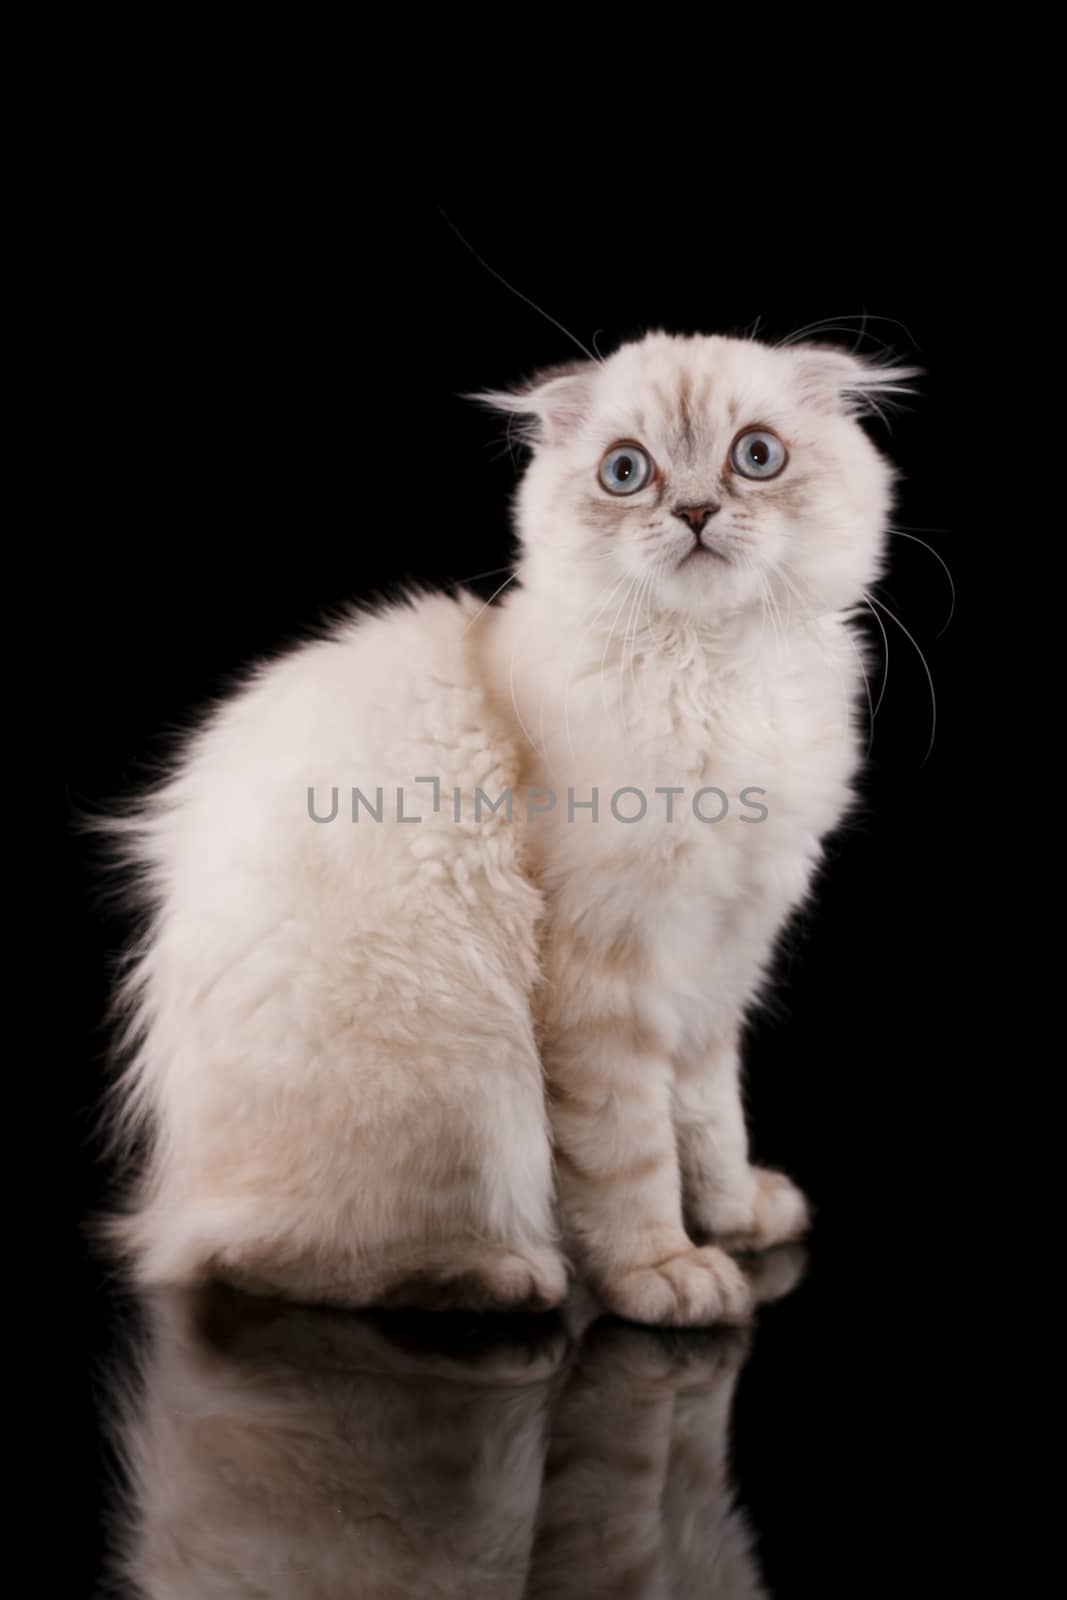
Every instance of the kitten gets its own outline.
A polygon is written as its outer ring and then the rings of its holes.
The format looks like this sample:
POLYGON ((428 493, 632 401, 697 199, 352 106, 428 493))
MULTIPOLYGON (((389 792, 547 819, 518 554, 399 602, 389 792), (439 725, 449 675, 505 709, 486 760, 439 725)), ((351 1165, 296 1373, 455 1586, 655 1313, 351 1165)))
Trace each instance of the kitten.
POLYGON ((482 397, 523 420, 532 455, 518 495, 519 582, 498 606, 427 595, 351 621, 255 672, 190 741, 167 785, 119 827, 153 909, 124 989, 132 1054, 116 1099, 119 1130, 149 1139, 143 1186, 121 1231, 143 1281, 193 1283, 214 1275, 297 1298, 351 1304, 548 1308, 563 1299, 570 1262, 614 1313, 643 1322, 688 1325, 743 1318, 750 1290, 725 1245, 759 1248, 798 1236, 808 1223, 806 1201, 786 1177, 750 1165, 739 1088, 739 1041, 783 922, 806 895, 824 838, 846 811, 859 752, 849 713, 862 670, 848 615, 880 571, 893 474, 855 419, 866 403, 904 390, 912 369, 877 367, 836 349, 653 334, 603 360, 552 370, 517 392, 482 397))

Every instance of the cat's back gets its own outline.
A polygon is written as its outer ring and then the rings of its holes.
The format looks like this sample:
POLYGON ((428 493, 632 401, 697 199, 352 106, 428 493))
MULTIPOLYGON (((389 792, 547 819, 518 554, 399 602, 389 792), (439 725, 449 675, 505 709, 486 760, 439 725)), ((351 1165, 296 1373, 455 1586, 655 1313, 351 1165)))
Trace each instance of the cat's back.
POLYGON ((355 854, 370 860, 396 851, 397 833, 435 825, 453 813, 440 797, 512 782, 515 762, 510 730, 488 703, 469 629, 479 603, 469 595, 424 594, 339 623, 324 635, 252 670, 241 686, 208 716, 141 817, 140 842, 148 866, 161 869, 173 896, 187 884, 206 886, 253 866, 276 882, 292 868, 315 877, 318 867, 355 854))
POLYGON ((192 798, 192 781, 209 771, 218 780, 229 773, 278 772, 280 761, 304 760, 308 777, 321 776, 323 763, 342 753, 375 762, 387 757, 409 731, 417 742, 429 731, 471 715, 483 717, 477 659, 466 637, 477 604, 469 595, 420 594, 371 612, 352 614, 321 635, 251 669, 237 690, 225 698, 191 741, 177 773, 180 796, 192 798))
POLYGON ((354 618, 254 672, 192 739, 171 780, 144 807, 127 837, 128 851, 151 901, 151 936, 129 982, 133 993, 188 1019, 190 1007, 221 1036, 227 1031, 233 992, 253 974, 257 993, 274 980, 301 989, 351 994, 357 967, 375 990, 380 966, 393 964, 406 985, 452 965, 455 949, 447 930, 468 934, 467 952, 503 945, 529 965, 540 899, 527 881, 516 831, 503 811, 473 810, 478 789, 493 800, 517 780, 518 758, 508 727, 487 702, 469 632, 479 604, 469 596, 425 595, 374 614, 354 618))

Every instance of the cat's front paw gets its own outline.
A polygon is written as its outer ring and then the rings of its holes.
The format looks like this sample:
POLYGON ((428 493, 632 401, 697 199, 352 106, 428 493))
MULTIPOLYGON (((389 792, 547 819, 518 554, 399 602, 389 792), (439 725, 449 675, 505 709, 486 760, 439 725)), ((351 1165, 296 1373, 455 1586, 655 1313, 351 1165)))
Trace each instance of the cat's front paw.
POLYGON ((713 1236, 731 1250, 763 1250, 797 1239, 807 1232, 811 1219, 810 1207, 803 1193, 785 1174, 762 1168, 750 1168, 747 1182, 736 1192, 716 1195, 697 1219, 700 1233, 713 1236))
POLYGON ((752 1301, 751 1289, 742 1271, 724 1251, 714 1246, 692 1247, 663 1262, 607 1274, 595 1285, 606 1309, 629 1321, 662 1326, 685 1327, 705 1326, 720 1322, 735 1323, 746 1320, 752 1301))

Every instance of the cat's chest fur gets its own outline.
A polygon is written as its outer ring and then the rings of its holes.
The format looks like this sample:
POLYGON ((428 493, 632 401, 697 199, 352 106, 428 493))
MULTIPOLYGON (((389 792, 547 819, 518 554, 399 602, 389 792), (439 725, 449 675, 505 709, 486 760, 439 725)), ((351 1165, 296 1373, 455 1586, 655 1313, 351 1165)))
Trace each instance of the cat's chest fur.
POLYGON ((854 648, 840 624, 809 635, 780 640, 740 662, 654 651, 607 674, 591 674, 563 691, 550 684, 539 706, 532 696, 522 708, 538 717, 539 747, 529 758, 529 780, 553 794, 553 808, 532 820, 529 835, 538 877, 565 915, 587 917, 593 907, 604 931, 621 934, 638 923, 665 949, 681 927, 692 959, 703 961, 706 947, 778 920, 803 897, 818 855, 819 840, 838 823, 850 799, 849 780, 857 759, 848 706, 858 669, 854 648))

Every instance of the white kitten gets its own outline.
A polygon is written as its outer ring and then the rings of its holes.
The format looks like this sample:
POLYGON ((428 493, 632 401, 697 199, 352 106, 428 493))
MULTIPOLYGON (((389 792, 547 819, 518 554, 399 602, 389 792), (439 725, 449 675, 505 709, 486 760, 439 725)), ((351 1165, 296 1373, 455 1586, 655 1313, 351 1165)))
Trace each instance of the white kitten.
POLYGON ((892 474, 853 417, 866 396, 899 392, 910 371, 874 367, 836 350, 653 335, 603 361, 557 371, 491 402, 528 417, 533 456, 519 495, 520 585, 496 608, 431 596, 360 619, 258 671, 188 746, 169 785, 124 830, 155 907, 126 989, 136 1050, 121 1087, 121 1126, 151 1137, 144 1187, 124 1231, 144 1280, 185 1282, 216 1274, 301 1297, 344 1302, 551 1306, 563 1296, 567 1272, 556 1233, 609 1307, 636 1320, 689 1324, 743 1316, 749 1295, 739 1269, 710 1236, 750 1246, 779 1242, 804 1228, 807 1208, 786 1178, 749 1167, 738 1085, 738 1039, 784 919, 805 895, 824 837, 845 811, 858 753, 849 714, 861 663, 845 617, 879 572, 892 474))

